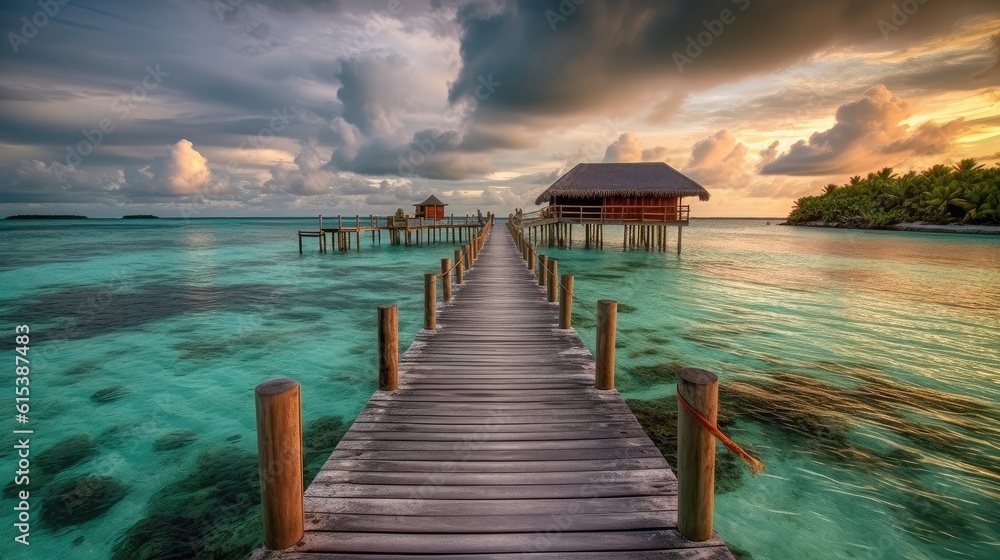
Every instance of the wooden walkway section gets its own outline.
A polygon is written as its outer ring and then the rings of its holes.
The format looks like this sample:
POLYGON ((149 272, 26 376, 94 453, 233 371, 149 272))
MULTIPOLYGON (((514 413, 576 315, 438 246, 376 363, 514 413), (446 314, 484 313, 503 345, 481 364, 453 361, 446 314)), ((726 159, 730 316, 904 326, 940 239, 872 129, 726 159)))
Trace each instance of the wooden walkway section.
POLYGON ((279 552, 257 550, 251 557, 260 560, 434 557, 480 559, 734 559, 719 538, 694 544, 677 532, 677 479, 617 392, 594 389, 594 360, 574 331, 558 330, 558 306, 547 302, 532 273, 528 271, 505 227, 495 230, 450 303, 438 305, 438 329, 421 331, 400 361, 400 390, 373 396, 306 492, 306 535, 295 547, 279 552))

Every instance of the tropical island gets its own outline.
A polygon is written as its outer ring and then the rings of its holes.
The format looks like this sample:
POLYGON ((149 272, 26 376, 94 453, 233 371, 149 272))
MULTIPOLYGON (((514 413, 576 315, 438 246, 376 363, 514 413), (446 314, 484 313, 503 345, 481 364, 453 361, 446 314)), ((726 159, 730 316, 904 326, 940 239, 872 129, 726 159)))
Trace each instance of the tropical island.
POLYGON ((54 215, 32 214, 25 215, 12 215, 5 218, 7 220, 66 220, 87 219, 87 216, 77 215, 54 215))
POLYGON ((131 215, 126 215, 122 216, 122 219, 158 219, 159 217, 155 215, 147 214, 135 214, 131 215))
POLYGON ((796 201, 787 219, 786 225, 803 225, 850 228, 934 231, 971 231, 979 233, 1000 233, 1000 229, 988 226, 1000 226, 1000 165, 988 168, 974 159, 965 159, 950 167, 939 163, 919 173, 913 170, 898 176, 890 166, 864 176, 852 176, 846 184, 828 184, 821 195, 802 197, 796 201))

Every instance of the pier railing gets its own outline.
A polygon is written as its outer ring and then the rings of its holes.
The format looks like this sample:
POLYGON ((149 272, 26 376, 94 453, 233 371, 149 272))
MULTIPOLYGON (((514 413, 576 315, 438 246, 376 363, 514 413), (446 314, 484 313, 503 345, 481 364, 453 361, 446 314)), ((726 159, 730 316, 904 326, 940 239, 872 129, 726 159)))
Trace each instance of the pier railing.
POLYGON ((522 226, 530 226, 536 223, 551 221, 556 221, 576 223, 610 223, 614 222, 641 223, 688 223, 690 214, 690 205, 672 206, 653 206, 649 207, 625 205, 584 206, 575 205, 552 205, 537 211, 522 214, 522 226))
POLYGON ((450 259, 441 259, 441 273, 427 273, 424 277, 424 329, 436 329, 437 279, 441 279, 443 302, 451 301, 453 280, 456 285, 462 284, 464 280, 464 272, 472 267, 477 259, 491 231, 495 218, 493 214, 487 214, 484 218, 482 227, 476 237, 460 249, 456 249, 454 261, 450 259))

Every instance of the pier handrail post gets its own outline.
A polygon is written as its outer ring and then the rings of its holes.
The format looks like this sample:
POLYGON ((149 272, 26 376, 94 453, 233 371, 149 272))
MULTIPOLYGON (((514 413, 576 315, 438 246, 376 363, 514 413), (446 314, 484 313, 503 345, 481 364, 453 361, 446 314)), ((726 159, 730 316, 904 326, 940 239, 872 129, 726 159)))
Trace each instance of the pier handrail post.
POLYGON ((545 255, 538 255, 538 282, 539 286, 545 287, 547 280, 547 269, 548 271, 547 265, 548 257, 545 255))
POLYGON ((455 253, 456 273, 456 284, 459 285, 463 283, 464 279, 464 271, 463 273, 464 265, 464 259, 463 254, 461 249, 457 249, 453 252, 455 253))
POLYGON ((450 301, 452 297, 451 276, 451 266, 452 262, 451 259, 446 258, 441 260, 443 296, 443 300, 446 302, 450 301))
POLYGON ((557 292, 558 284, 558 259, 549 259, 548 264, 547 297, 548 302, 553 303, 557 301, 558 291, 557 292))
POLYGON ((465 266, 466 270, 471 269, 473 261, 471 251, 471 245, 466 245, 462 248, 464 256, 465 262, 465 266))
POLYGON ((563 274, 560 286, 560 293, 559 297, 560 309, 560 316, 559 329, 571 329, 572 301, 572 295, 574 279, 573 275, 563 274))
POLYGON ((536 268, 536 264, 537 256, 535 250, 533 246, 529 245, 529 253, 527 261, 528 265, 528 271, 534 272, 536 268))
POLYGON ((424 299, 424 328, 431 330, 436 329, 436 280, 437 274, 431 273, 425 274, 424 299))
MULTIPOLYGON (((677 428, 678 442, 677 468, 678 484, 678 531, 691 541, 699 542, 711 539, 713 519, 715 455, 716 451, 715 436, 692 417, 683 407, 679 407, 677 428)), ((712 372, 695 368, 684 368, 679 371, 677 383, 677 394, 713 425, 717 424, 718 398, 718 377, 712 372)))
POLYGON ((298 542, 304 536, 303 474, 301 408, 301 388, 298 382, 289 378, 278 378, 259 384, 255 389, 255 400, 262 516, 265 546, 272 550, 286 549, 298 542))
POLYGON ((617 312, 617 300, 599 300, 598 305, 596 351, 596 370, 595 387, 600 390, 614 390, 615 355, 617 312))
POLYGON ((380 391, 395 391, 398 387, 398 308, 396 304, 378 306, 378 379, 380 391))

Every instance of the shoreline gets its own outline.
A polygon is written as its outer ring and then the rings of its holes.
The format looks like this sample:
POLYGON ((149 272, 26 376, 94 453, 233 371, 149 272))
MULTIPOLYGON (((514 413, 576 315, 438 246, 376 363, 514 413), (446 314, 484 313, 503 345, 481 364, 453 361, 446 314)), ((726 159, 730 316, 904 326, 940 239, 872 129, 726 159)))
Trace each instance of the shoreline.
POLYGON ((982 225, 936 224, 917 222, 908 222, 891 225, 884 228, 864 228, 843 226, 836 222, 811 221, 802 223, 792 224, 783 221, 780 225, 847 229, 856 229, 872 231, 879 231, 879 230, 932 233, 949 233, 991 235, 1000 235, 1000 226, 982 225))

